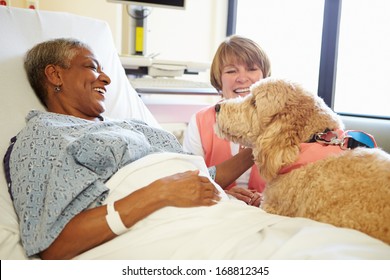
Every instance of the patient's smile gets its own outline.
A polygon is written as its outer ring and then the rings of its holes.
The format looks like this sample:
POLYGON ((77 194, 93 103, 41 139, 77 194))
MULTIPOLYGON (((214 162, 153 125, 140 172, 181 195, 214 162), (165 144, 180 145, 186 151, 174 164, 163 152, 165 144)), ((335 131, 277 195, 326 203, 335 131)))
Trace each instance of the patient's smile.
POLYGON ((105 90, 104 88, 94 88, 94 90, 104 95, 106 91, 105 90))

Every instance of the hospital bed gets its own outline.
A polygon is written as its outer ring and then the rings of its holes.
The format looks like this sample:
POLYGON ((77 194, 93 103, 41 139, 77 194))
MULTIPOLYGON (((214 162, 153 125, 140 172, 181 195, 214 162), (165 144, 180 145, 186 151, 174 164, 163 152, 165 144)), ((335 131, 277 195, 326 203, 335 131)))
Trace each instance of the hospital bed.
MULTIPOLYGON (((262 210, 225 197, 221 203, 211 207, 179 208, 167 207, 156 212, 136 224, 126 233, 80 255, 75 259, 250 259, 390 259, 390 246, 355 230, 344 229, 302 218, 290 218, 266 214, 262 210)), ((106 95, 106 116, 113 118, 134 118, 141 119, 153 126, 160 126, 130 85, 118 57, 108 25, 103 21, 65 13, 12 8, 0 6, 0 132, 0 154, 4 155, 11 139, 24 125, 24 119, 28 111, 32 109, 44 110, 29 85, 23 67, 23 57, 26 51, 38 42, 57 37, 71 37, 80 39, 90 45, 112 81, 106 95)), ((114 200, 160 177, 184 170, 195 168, 204 169, 204 163, 197 157, 188 157, 171 154, 157 154, 142 159, 131 164, 113 176, 106 184, 113 190, 108 199, 114 200)), ((18 222, 8 191, 3 170, 0 179, 0 259, 37 259, 37 257, 27 257, 20 242, 18 222)))

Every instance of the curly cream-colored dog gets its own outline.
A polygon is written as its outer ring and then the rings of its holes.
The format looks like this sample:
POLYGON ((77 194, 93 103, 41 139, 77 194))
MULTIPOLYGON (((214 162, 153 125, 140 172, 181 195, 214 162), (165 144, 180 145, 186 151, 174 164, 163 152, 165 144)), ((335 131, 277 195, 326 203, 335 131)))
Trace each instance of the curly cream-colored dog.
POLYGON ((356 229, 390 244, 390 155, 378 148, 370 135, 354 131, 343 131, 344 126, 338 116, 317 96, 309 92, 297 84, 281 79, 267 78, 251 86, 251 94, 243 98, 231 99, 216 105, 217 119, 215 130, 219 136, 252 148, 254 160, 267 184, 263 194, 262 208, 267 212, 281 215, 305 217, 337 226, 356 229))

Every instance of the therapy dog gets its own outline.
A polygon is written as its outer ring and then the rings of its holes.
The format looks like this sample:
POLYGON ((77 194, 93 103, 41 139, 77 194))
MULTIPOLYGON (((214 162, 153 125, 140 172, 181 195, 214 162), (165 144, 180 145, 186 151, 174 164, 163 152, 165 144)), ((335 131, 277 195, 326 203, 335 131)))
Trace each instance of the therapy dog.
POLYGON ((254 84, 251 88, 251 93, 245 97, 227 100, 215 105, 216 119, 215 132, 221 137, 252 148, 254 160, 260 173, 267 182, 260 207, 270 213, 295 217, 304 217, 334 225, 358 230, 390 244, 390 155, 378 148, 372 136, 358 131, 344 131, 344 126, 338 115, 327 106, 322 99, 308 91, 298 84, 282 79, 266 78, 254 84))

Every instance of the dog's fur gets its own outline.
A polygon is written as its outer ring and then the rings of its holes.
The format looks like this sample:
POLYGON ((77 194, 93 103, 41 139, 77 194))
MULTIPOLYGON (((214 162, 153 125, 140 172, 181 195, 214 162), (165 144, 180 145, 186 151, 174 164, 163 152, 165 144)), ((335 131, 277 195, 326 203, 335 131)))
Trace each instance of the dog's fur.
POLYGON ((281 215, 305 217, 337 226, 356 229, 390 244, 390 155, 378 148, 357 148, 345 151, 308 164, 284 174, 278 174, 282 168, 296 161, 299 155, 301 143, 308 142, 315 133, 323 132, 327 129, 333 130, 345 128, 340 119, 319 97, 309 92, 297 84, 282 79, 266 78, 251 86, 251 94, 243 98, 231 99, 220 104, 215 131, 219 136, 252 148, 254 159, 262 176, 266 179, 267 185, 264 191, 261 206, 265 211, 281 215))

